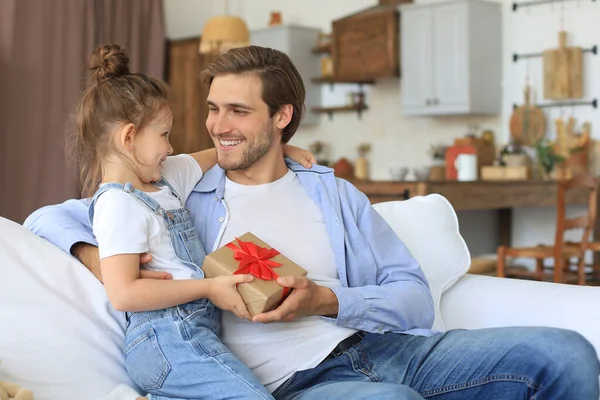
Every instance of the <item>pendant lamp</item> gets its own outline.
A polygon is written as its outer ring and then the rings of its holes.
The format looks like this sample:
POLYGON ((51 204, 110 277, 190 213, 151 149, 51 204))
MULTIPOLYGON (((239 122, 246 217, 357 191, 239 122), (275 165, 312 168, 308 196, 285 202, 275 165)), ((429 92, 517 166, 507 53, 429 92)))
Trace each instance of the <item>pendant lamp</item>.
POLYGON ((217 16, 210 19, 205 25, 202 31, 199 52, 202 54, 220 54, 225 52, 232 48, 247 46, 250 44, 250 38, 249 31, 245 23, 240 17, 228 15, 227 8, 227 1, 225 1, 225 15, 217 16))

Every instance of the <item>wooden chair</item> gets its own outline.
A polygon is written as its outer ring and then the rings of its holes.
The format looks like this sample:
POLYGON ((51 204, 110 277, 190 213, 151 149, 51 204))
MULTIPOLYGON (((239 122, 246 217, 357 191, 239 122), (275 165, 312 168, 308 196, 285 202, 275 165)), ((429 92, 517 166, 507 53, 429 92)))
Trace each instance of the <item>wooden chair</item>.
MULTIPOLYGON (((557 182, 557 217, 554 246, 540 245, 533 247, 517 247, 499 246, 497 251, 498 261, 497 276, 502 277, 509 276, 533 278, 539 280, 543 280, 545 276, 545 268, 544 261, 549 258, 554 258, 553 282, 565 283, 565 272, 569 272, 572 258, 577 259, 577 283, 583 286, 586 282, 586 275, 584 257, 586 251, 590 249, 590 237, 593 230, 596 218, 596 209, 598 186, 600 181, 591 174, 587 173, 575 177, 571 179, 557 182), (589 197, 587 214, 573 218, 565 218, 567 192, 572 190, 589 190, 589 197), (506 256, 514 257, 536 258, 536 270, 532 272, 507 268, 506 263, 506 256), (569 242, 564 240, 565 232, 572 229, 583 229, 581 240, 577 242, 569 242)), ((600 242, 597 242, 598 251, 600 251, 600 242)))

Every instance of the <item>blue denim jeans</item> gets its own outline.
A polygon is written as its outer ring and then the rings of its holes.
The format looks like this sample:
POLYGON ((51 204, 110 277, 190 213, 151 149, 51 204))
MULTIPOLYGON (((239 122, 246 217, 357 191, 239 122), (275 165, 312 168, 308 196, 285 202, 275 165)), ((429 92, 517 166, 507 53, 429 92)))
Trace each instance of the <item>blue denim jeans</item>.
POLYGON ((147 392, 151 400, 178 399, 274 399, 271 395, 247 367, 238 360, 223 344, 217 335, 219 328, 217 308, 206 298, 197 301, 158 311, 129 313, 124 354, 128 372, 134 382, 147 392))
POLYGON ((572 331, 552 328, 516 327, 475 330, 454 330, 427 337, 396 334, 369 334, 359 343, 340 356, 323 362, 312 369, 297 372, 273 393, 276 399, 317 399, 340 400, 363 399, 392 400, 434 399, 438 400, 493 399, 503 400, 532 399, 598 400, 600 366, 594 347, 580 335, 572 331))

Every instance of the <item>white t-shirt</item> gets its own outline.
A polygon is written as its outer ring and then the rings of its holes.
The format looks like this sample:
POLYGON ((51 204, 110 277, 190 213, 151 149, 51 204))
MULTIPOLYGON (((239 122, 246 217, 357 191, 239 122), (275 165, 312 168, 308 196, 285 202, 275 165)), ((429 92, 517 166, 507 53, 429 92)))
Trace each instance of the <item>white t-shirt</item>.
MULTIPOLYGON (((226 179, 225 200, 229 213, 219 247, 249 231, 308 271, 307 276, 320 285, 330 287, 340 286, 335 260, 321 210, 313 203, 294 172, 290 171, 283 177, 273 183, 251 186, 240 185, 226 179)), ((314 367, 326 357, 340 341, 353 334, 355 330, 337 326, 329 320, 317 316, 305 317, 292 322, 261 324, 239 319, 229 312, 223 312, 221 339, 255 374, 270 391, 274 390, 296 371, 314 367)))
MULTIPOLYGON (((152 255, 152 259, 146 268, 152 270, 169 272, 173 275, 173 279, 187 279, 195 277, 194 271, 178 259, 173 248, 163 217, 156 214, 137 200, 130 194, 120 190, 108 190, 97 199, 94 212, 93 231, 99 246, 100 259, 121 254, 136 254, 148 252, 152 255)), ((163 164, 163 175, 178 193, 184 203, 194 187, 202 176, 202 170, 194 158, 186 154, 169 157, 163 164)), ((181 203, 167 187, 155 192, 144 192, 150 197, 158 202, 163 209, 175 209, 183 207, 181 203)))

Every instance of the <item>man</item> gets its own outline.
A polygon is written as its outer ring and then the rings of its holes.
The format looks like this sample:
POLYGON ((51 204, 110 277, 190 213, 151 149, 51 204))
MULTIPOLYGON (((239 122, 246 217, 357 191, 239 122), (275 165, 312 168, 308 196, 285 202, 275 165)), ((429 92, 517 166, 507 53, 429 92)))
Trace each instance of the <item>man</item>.
MULTIPOLYGON (((309 271, 307 278, 282 277, 278 282, 295 289, 276 310, 255 316, 250 322, 224 312, 222 338, 226 345, 247 364, 278 399, 418 399, 433 397, 440 399, 598 399, 599 364, 593 347, 576 332, 546 328, 511 328, 437 333, 430 330, 434 316, 432 296, 420 267, 384 220, 372 209, 366 196, 346 181, 335 178, 331 169, 318 166, 308 169, 284 159, 281 146, 293 137, 302 116, 305 90, 301 78, 286 54, 274 50, 252 46, 229 51, 203 71, 210 88, 208 98, 209 113, 206 124, 216 146, 219 165, 207 172, 186 202, 207 252, 216 249, 249 230, 309 271)), ((85 201, 69 201, 59 206, 48 207, 33 214, 25 223, 30 229, 77 256, 97 275, 98 255, 88 221, 85 201)))

